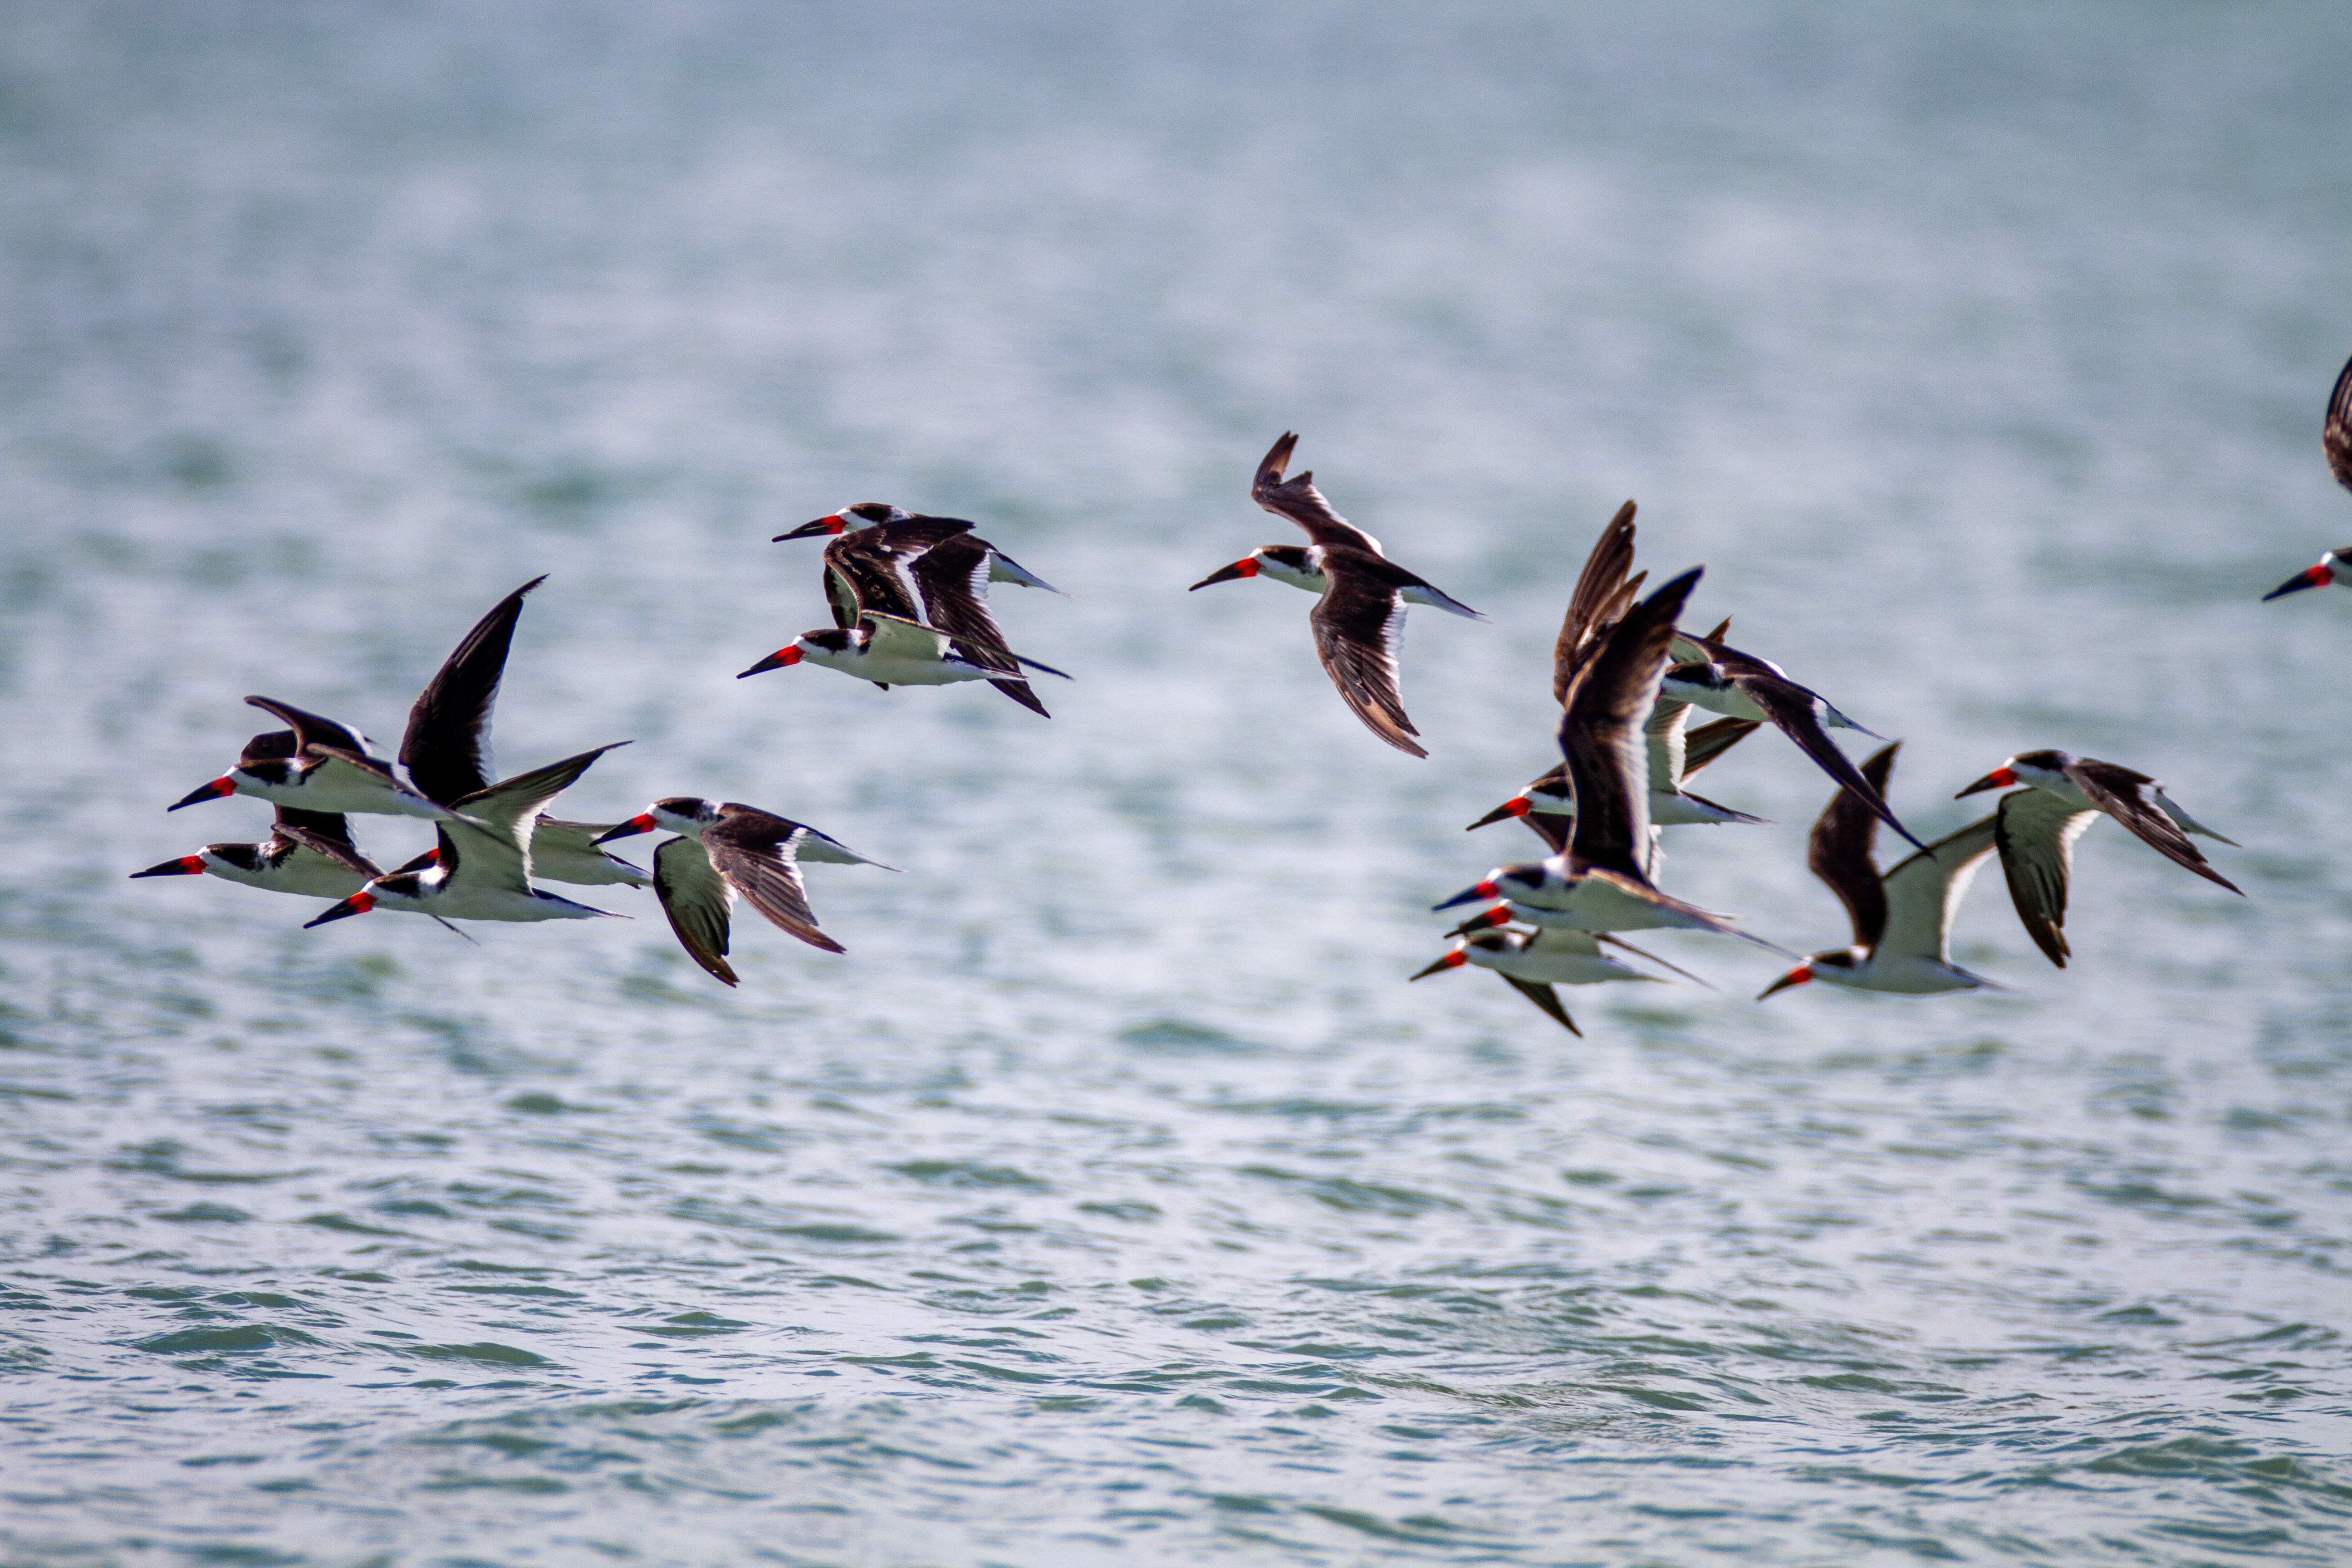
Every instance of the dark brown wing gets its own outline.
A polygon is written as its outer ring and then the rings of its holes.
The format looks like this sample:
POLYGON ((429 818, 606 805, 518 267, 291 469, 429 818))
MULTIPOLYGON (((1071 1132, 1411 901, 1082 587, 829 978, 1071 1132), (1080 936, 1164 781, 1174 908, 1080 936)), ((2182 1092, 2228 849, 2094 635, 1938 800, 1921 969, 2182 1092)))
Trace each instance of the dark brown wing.
POLYGON ((1814 709, 1816 694, 1784 679, 1767 674, 1745 672, 1735 677, 1740 688, 1791 741, 1836 782, 1859 797, 1874 815, 1918 848, 1927 847, 1894 815, 1878 789, 1868 782, 1828 735, 1814 709))
POLYGON ((1566 852, 1571 837, 1573 817, 1553 813, 1541 813, 1529 811, 1520 820, 1544 842, 1554 855, 1566 852))
POLYGON ((1252 497, 1264 510, 1286 518, 1302 527, 1315 544, 1345 546, 1381 554, 1376 541, 1339 516, 1312 484, 1312 472, 1305 472, 1286 481, 1283 475, 1298 437, 1286 432, 1271 447, 1260 464, 1252 487, 1252 497))
POLYGON ((1757 719, 1718 719, 1710 724, 1702 724, 1683 737, 1683 777, 1686 779, 1763 727, 1763 721, 1757 719))
POLYGON ((1505 973, 1502 977, 1516 990, 1580 1038, 1581 1034, 1550 984, 1532 983, 1505 973))
POLYGON ((2323 429, 2323 447, 2332 474, 2340 485, 2352 489, 2352 362, 2347 362, 2332 392, 2323 429))
POLYGON ((1570 856, 1585 866, 1619 872, 1644 888, 1650 886, 1642 868, 1649 849, 1646 721, 1655 702, 1675 631, 1675 619, 1705 571, 1696 568, 1674 579, 1633 609, 1601 637, 1571 682, 1558 735, 1578 807, 1570 844, 1570 856))
MULTIPOLYGON (((986 604, 991 547, 966 532, 941 540, 908 563, 929 624, 954 638, 965 658, 988 668, 1009 669, 1020 668, 986 604)), ((1025 680, 998 680, 988 683, 1029 710, 1047 718, 1051 716, 1025 680)))
MULTIPOLYGON (((247 696, 246 701, 272 714, 293 730, 298 752, 320 746, 339 748, 364 757, 365 746, 362 738, 341 723, 262 696, 247 696)), ((252 743, 258 744, 263 738, 257 736, 252 743)))
POLYGON ((860 611, 873 611, 910 620, 921 619, 915 596, 900 569, 902 562, 928 546, 894 544, 883 528, 847 531, 826 545, 824 554, 828 600, 837 626, 854 630, 860 611))
POLYGON ((654 883, 657 897, 682 948, 706 971, 730 987, 739 984, 739 977, 724 959, 729 950, 730 894, 727 884, 716 871, 698 839, 682 836, 661 844, 654 856, 654 883))
POLYGON ((1336 689, 1362 722, 1390 745, 1419 758, 1428 753, 1411 738, 1418 733, 1402 707, 1397 680, 1397 659, 1407 608, 1398 593, 1399 578, 1411 576, 1374 553, 1335 546, 1323 551, 1322 566, 1329 585, 1309 616, 1319 658, 1336 689))
POLYGON ((2242 890, 2210 868, 2202 855, 2156 800, 2157 782, 2133 770, 2089 759, 2079 759, 2065 769, 2066 774, 2098 808, 2176 863, 2235 893, 2242 890))
MULTIPOLYGON (((1874 949, 1885 933, 1888 913, 1887 900, 1872 854, 1879 819, 1868 804, 1842 787, 1815 823, 1809 840, 1808 868, 1834 892, 1850 914, 1856 945, 1874 949)), ((1882 796, 1901 742, 1889 743, 1864 762, 1861 771, 1867 783, 1882 796)))
POLYGON ((1589 555, 1571 595, 1555 647, 1554 698, 1564 702, 1569 683, 1594 637, 1612 621, 1621 618, 1642 578, 1627 579, 1634 556, 1634 501, 1628 500, 1603 530, 1589 555))
POLYGON ((818 929, 791 850, 791 839, 802 830, 800 825, 763 813, 733 806, 721 806, 722 821, 704 830, 700 840, 716 872, 757 911, 780 929, 814 946, 836 953, 845 950, 818 929))
POLYGON ((488 787, 496 773, 488 739, 492 715, 523 598, 546 580, 542 574, 507 595, 477 624, 447 658, 412 706, 398 758, 417 791, 442 806, 488 787))

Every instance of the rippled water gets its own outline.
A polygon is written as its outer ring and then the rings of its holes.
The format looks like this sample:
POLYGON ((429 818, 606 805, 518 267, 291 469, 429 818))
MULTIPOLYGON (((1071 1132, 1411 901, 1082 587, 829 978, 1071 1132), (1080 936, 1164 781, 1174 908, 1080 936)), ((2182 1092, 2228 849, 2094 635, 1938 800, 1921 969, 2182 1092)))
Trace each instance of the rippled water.
MULTIPOLYGON (((10 874, 0 886, 0 1094, 8 1108, 0 1523, 12 1563, 655 1563, 2344 1562, 2352 1550, 2346 1342, 2352 1037, 2339 595, 2254 600, 2347 532, 2315 436, 2344 353, 2347 17, 2334 6, 1616 8, 1200 5, 1115 15, 1095 6, 15 5, 0 16, 0 508, 10 874), (2102 826, 2084 842, 2065 973, 2038 957, 1989 879, 1963 914, 1958 958, 2024 994, 1908 1002, 1809 990, 1753 1005, 1772 963, 1719 940, 1655 939, 1719 986, 1575 991, 1580 1042, 1480 974, 1402 982, 1440 950, 1426 906, 1532 838, 1459 828, 1547 763, 1548 640, 1586 543, 1630 494, 1650 567, 1710 566, 1696 606, 1906 744, 1895 804, 1923 834, 1966 819, 1948 794, 2018 749, 2054 744, 2147 768, 2245 848, 2215 851, 2236 900, 2102 826), (124 872, 263 825, 256 802, 161 811, 232 757, 257 689, 395 735, 415 687, 484 607, 538 572, 499 719, 509 769, 622 738, 563 809, 613 817, 674 792, 746 800, 811 821, 908 874, 816 867, 811 895, 845 958, 744 929, 730 994, 691 966, 643 893, 592 890, 635 920, 448 933, 384 915, 304 932, 301 901, 124 872), (1073 597, 998 591, 1014 647, 1076 674, 1045 723, 981 689, 883 693, 819 670, 728 678, 823 614, 813 550, 767 536, 867 496, 966 516, 1073 597), (1287 590, 1182 586, 1284 529, 1243 495, 1255 455, 1286 426, 1337 504, 1495 624, 1415 619, 1405 689, 1433 760, 1386 752, 1333 699, 1287 590)), ((1822 777, 1772 736, 1733 752, 1706 787, 1780 827, 1675 830, 1669 886, 1799 950, 1837 940, 1840 911, 1799 865, 1822 777)), ((376 820, 364 842, 402 856, 424 835, 376 820)))

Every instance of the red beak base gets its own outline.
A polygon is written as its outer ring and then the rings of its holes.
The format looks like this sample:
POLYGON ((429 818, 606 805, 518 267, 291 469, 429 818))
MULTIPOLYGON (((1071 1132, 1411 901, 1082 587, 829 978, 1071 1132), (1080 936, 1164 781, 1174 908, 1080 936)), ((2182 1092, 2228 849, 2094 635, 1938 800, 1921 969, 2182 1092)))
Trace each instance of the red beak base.
POLYGON ((2007 767, 1995 770, 1958 793, 1954 797, 1958 799, 1990 789, 2012 787, 2020 782, 2014 771, 2007 767))
POLYGON ((594 838, 593 843, 600 845, 621 838, 651 831, 657 826, 650 814, 644 814, 622 823, 594 838))
POLYGON ((139 872, 129 874, 131 879, 177 875, 201 875, 206 870, 206 865, 201 856, 193 854, 159 864, 139 872))
POLYGON ((194 791, 166 809, 172 812, 205 801, 225 797, 236 794, 236 784, 230 776, 222 776, 194 791))
POLYGON ((1815 977, 1809 965, 1802 965, 1788 973, 1777 980, 1757 997, 1760 1001, 1781 990, 1811 983, 1815 977))
POLYGON ((367 912, 375 906, 374 896, 363 890, 352 895, 306 923, 303 929, 310 929, 331 921, 367 912))
POLYGON ((738 679, 772 669, 788 667, 801 661, 803 652, 796 644, 781 649, 740 674, 738 679))

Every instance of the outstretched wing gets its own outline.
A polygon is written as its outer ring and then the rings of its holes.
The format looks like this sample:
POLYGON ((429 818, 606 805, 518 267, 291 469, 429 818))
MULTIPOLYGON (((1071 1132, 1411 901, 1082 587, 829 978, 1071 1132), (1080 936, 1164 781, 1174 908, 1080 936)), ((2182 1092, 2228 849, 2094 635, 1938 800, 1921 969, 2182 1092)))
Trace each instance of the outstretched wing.
POLYGON ((2154 779, 2118 765, 2084 759, 2066 768, 2066 774, 2092 802, 2142 840, 2179 865, 2233 892, 2242 891, 2214 870, 2160 803, 2160 791, 2154 779))
POLYGON ((370 880, 383 875, 382 869, 356 847, 350 836, 346 819, 342 815, 308 812, 278 806, 274 816, 273 832, 370 880))
POLYGON ((1554 987, 1548 984, 1532 983, 1504 973, 1503 978, 1516 990, 1580 1039, 1581 1033, 1561 1003, 1554 987))
POLYGON ((854 628, 863 610, 919 620, 916 597, 900 567, 930 547, 928 541, 894 542, 894 537, 882 527, 847 531, 826 546, 824 554, 827 596, 837 626, 854 628))
POLYGON ((1590 553, 1571 596, 1554 648, 1554 690, 1556 700, 1565 703, 1567 689, 1593 639, 1610 624, 1622 617, 1646 574, 1627 579, 1634 556, 1634 501, 1627 500, 1602 531, 1590 553))
POLYGON ((542 574, 507 595, 477 624, 446 659, 413 704, 398 756, 416 791, 443 806, 488 787, 496 772, 488 738, 492 714, 524 597, 546 580, 542 574))
POLYGON ((793 858, 794 837, 803 830, 799 825, 757 812, 747 820, 730 814, 703 832, 701 842, 716 872, 748 903, 772 924, 802 941, 829 952, 841 952, 843 948, 817 928, 793 858))
POLYGON ((1645 889, 1650 885, 1642 867, 1650 847, 1646 747, 1642 729, 1655 704, 1677 614, 1705 571, 1696 567, 1664 585, 1602 636, 1570 683, 1558 735, 1578 808, 1569 847, 1572 857, 1590 867, 1619 872, 1645 889))
MULTIPOLYGON (((950 633, 965 658, 990 668, 1013 669, 1019 667, 987 605, 986 595, 991 566, 991 548, 967 533, 944 540, 912 559, 908 569, 921 599, 925 618, 936 628, 950 633)), ((1025 680, 996 680, 990 683, 1013 700, 1042 716, 1051 716, 1025 680)))
POLYGON ((1997 847, 1997 817, 1989 816, 1953 832, 1901 862, 1883 879, 1886 913, 1885 929, 1875 946, 1878 953, 1934 958, 1948 964, 1950 921, 1982 863, 1997 847))
POLYGON ((1362 722, 1387 743, 1417 758, 1428 752, 1411 738, 1418 733, 1401 704, 1397 662, 1407 610, 1392 578, 1400 574, 1384 558, 1359 550, 1330 549, 1322 552, 1322 566, 1328 586, 1308 616, 1319 658, 1338 691, 1362 722))
POLYGON ((724 959, 729 951, 730 910, 734 895, 726 880, 716 872, 699 839, 684 836, 662 843, 654 855, 654 886, 673 931, 684 950, 706 971, 729 987, 739 984, 739 977, 724 959))
POLYGON ((2347 362, 2339 376, 2332 392, 2323 429, 2323 447, 2332 474, 2340 485, 2352 489, 2352 362, 2347 362))
MULTIPOLYGON (((493 879, 511 888, 527 888, 530 863, 530 846, 538 818, 547 805, 573 783, 604 752, 628 743, 622 742, 586 752, 507 780, 457 801, 450 807, 458 816, 441 823, 445 861, 462 841, 464 871, 470 879, 493 879)), ((449 867, 453 879, 459 872, 459 865, 449 867)))
POLYGON ((1770 721, 1835 781, 1861 798, 1875 816, 1916 847, 1926 847, 1894 815, 1879 791, 1870 784, 1829 737, 1816 710, 1817 694, 1779 677, 1750 670, 1738 677, 1739 687, 1770 721))
MULTIPOLYGON (((366 759, 367 746, 364 738, 341 723, 269 698, 248 695, 247 703, 271 713, 293 731, 298 752, 316 746, 341 749, 366 759)), ((255 737, 253 745, 260 744, 264 737, 255 737)))
POLYGON ((1317 545, 1354 547, 1378 556, 1383 552, 1378 541, 1339 517, 1312 483, 1312 473, 1308 471, 1285 481, 1284 473, 1298 437, 1286 432, 1271 447, 1260 464, 1252 487, 1252 497, 1264 510, 1286 518, 1300 526, 1317 545))
MULTIPOLYGON (((1809 837, 1808 868, 1832 890, 1850 913, 1856 945, 1874 949, 1884 937, 1888 920, 1888 901, 1872 855, 1879 819, 1867 802, 1842 787, 1817 820, 1809 837)), ((1864 762, 1860 771, 1874 793, 1883 795, 1900 742, 1884 747, 1864 762)))
POLYGON ((2055 966, 2064 968, 2070 951, 2063 931, 2075 842, 2100 813, 2076 807, 2049 792, 2026 787, 2000 797, 1994 815, 1996 842, 2014 906, 2028 933, 2055 966))
POLYGON ((1763 725, 1760 721, 1724 718, 1686 732, 1684 742, 1684 759, 1677 782, 1685 784, 1726 752, 1763 725))

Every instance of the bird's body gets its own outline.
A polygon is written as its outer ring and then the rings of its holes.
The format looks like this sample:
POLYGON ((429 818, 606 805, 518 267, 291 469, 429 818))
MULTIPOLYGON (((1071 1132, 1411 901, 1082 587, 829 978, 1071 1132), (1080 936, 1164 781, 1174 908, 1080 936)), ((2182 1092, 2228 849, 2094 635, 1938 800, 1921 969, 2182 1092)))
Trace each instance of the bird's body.
MULTIPOLYGON (((2323 451, 2332 475, 2340 486, 2352 490, 2352 361, 2347 361, 2332 390, 2322 428, 2323 451)), ((2352 587, 2352 545, 2325 552, 2316 563, 2263 596, 2265 602, 2309 588, 2335 585, 2352 587)))
POLYGON ((975 663, 954 651, 954 640, 947 632, 907 618, 869 610, 861 612, 856 628, 831 627, 810 631, 740 674, 738 679, 804 661, 883 685, 940 685, 976 680, 1022 680, 1021 667, 1059 676, 1063 673, 1013 654, 1008 665, 993 667, 975 663))
MULTIPOLYGON (((1847 908, 1856 941, 1849 947, 1815 952, 1768 987, 1759 998, 1816 979, 1842 988, 1916 996, 2000 986, 1949 962, 1949 923, 1982 863, 1995 849, 1995 819, 1982 818, 1920 850, 1881 877, 1872 855, 1879 818, 1850 791, 1841 788, 1816 823, 1810 839, 1809 866, 1847 908)), ((1864 763, 1863 773, 1883 796, 1898 743, 1890 744, 1864 763)))
POLYGON ((1727 646, 1717 639, 1677 634, 1673 653, 1680 661, 1666 671, 1662 686, 1664 695, 1725 716, 1776 725, 1833 780, 1856 793, 1882 821, 1916 847, 1925 847, 1902 824, 1825 731, 1840 727, 1881 739, 1841 712, 1818 693, 1790 679, 1779 666, 1727 646))
POLYGON ((2063 931, 2071 879, 2074 844, 2099 815, 2108 816, 2175 863, 2234 893, 2242 890, 2212 869, 2187 836, 2193 833, 2232 843, 2188 816, 2166 795, 2160 783, 2133 770, 2051 749, 2019 754, 1958 794, 1958 798, 1990 789, 2026 786, 2002 797, 1994 816, 1996 840, 2013 902, 2026 929, 2053 964, 2063 968, 2071 952, 2063 931))
POLYGON ((827 952, 844 950, 817 927, 796 866, 798 859, 881 866, 808 826, 737 803, 713 803, 699 797, 667 797, 605 833, 606 839, 660 829, 680 835, 661 844, 655 856, 655 888, 681 946, 708 973, 732 987, 740 979, 728 963, 731 907, 740 899, 785 932, 827 952))
POLYGON ((605 746, 520 775, 459 800, 450 819, 438 824, 439 841, 433 861, 381 876, 308 924, 315 926, 379 909, 434 915, 442 919, 516 922, 604 917, 609 913, 531 888, 531 844, 541 809, 612 746, 605 746))
POLYGON ((133 879, 179 875, 210 875, 240 885, 275 892, 341 900, 359 890, 368 879, 341 860, 312 847, 308 836, 312 833, 351 842, 346 819, 339 816, 323 816, 278 807, 269 838, 252 844, 211 843, 196 852, 130 874, 133 879), (289 826, 309 830, 303 837, 288 832, 289 826))
MULTIPOLYGON (((1021 661, 1013 655, 987 604, 987 584, 1001 581, 1061 593, 977 535, 967 520, 922 516, 887 503, 862 501, 775 537, 775 542, 830 535, 824 552, 826 594, 838 628, 856 629, 862 614, 869 611, 929 625, 950 635, 957 656, 980 667, 1017 671, 1021 661)), ((1028 683, 1015 677, 991 682, 1023 706, 1050 718, 1028 683)))
POLYGON ((1435 907, 1441 910, 1477 900, 1503 899, 1542 926, 1601 931, 1665 928, 1706 930, 1765 944, 1718 916, 1662 893, 1643 868, 1650 845, 1646 749, 1641 731, 1656 701, 1676 616, 1702 574, 1697 568, 1668 583, 1600 636, 1570 682, 1558 735, 1578 810, 1567 847, 1545 861, 1495 868, 1485 879, 1435 907))
POLYGON ((1252 485, 1252 497, 1265 510, 1296 522, 1310 538, 1308 546, 1265 546, 1192 585, 1192 589, 1262 574, 1318 595, 1309 617, 1319 659, 1335 688, 1360 721, 1388 744, 1418 758, 1427 754, 1401 703, 1397 662, 1408 604, 1425 604, 1474 620, 1486 617, 1386 557, 1377 539, 1339 516, 1312 483, 1312 473, 1283 477, 1297 437, 1286 432, 1263 458, 1252 485))
POLYGON ((253 737, 230 772, 189 794, 168 809, 173 810, 233 795, 249 795, 277 805, 319 816, 387 815, 444 820, 452 813, 399 781, 390 765, 376 756, 364 736, 339 722, 265 697, 248 696, 246 702, 271 713, 290 728, 253 737))
POLYGON ((1581 1035, 1553 987, 1562 984, 1589 984, 1617 981, 1653 981, 1657 979, 1602 952, 1601 944, 1612 938, 1577 931, 1549 930, 1537 931, 1483 931, 1460 940, 1448 953, 1410 978, 1416 980, 1466 964, 1492 971, 1574 1035, 1581 1035))

